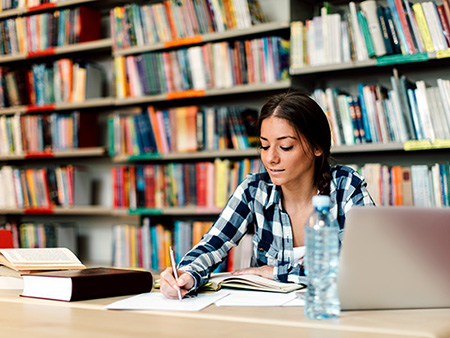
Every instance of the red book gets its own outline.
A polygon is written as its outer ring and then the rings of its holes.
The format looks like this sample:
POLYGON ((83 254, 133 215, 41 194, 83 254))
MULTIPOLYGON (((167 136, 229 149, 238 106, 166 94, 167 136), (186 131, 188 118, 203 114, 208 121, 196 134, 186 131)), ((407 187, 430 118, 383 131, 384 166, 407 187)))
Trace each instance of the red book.
POLYGON ((13 241, 12 232, 9 230, 0 230, 0 248, 14 248, 13 241))
POLYGON ((164 153, 164 148, 162 144, 162 139, 161 132, 160 132, 155 110, 153 106, 147 106, 147 111, 151 125, 151 127, 154 137, 155 140, 158 153, 164 153))
POLYGON ((444 5, 437 5, 437 10, 440 22, 443 30, 443 34, 448 48, 449 46, 450 48, 450 27, 446 12, 445 13, 445 9, 444 5))
POLYGON ((117 208, 119 207, 118 194, 118 190, 117 183, 118 179, 117 168, 115 167, 114 166, 111 170, 112 181, 113 189, 113 208, 117 208))
POLYGON ((207 190, 206 185, 207 177, 206 163, 204 162, 199 162, 195 165, 197 165, 197 206, 203 206, 201 207, 207 206, 207 190))
POLYGON ((74 112, 74 126, 76 126, 76 130, 73 131, 78 133, 78 148, 89 147, 94 147, 98 146, 99 142, 98 133, 99 128, 98 121, 98 114, 91 112, 74 112))
POLYGON ((98 10, 86 7, 79 7, 78 18, 76 25, 77 39, 76 43, 86 42, 100 39, 101 35, 101 12, 98 10))
POLYGON ((411 32, 409 28, 405 13, 405 10, 402 3, 402 0, 395 0, 395 3, 399 17, 401 24, 406 40, 408 49, 410 53, 408 54, 413 54, 417 53, 417 51, 414 45, 411 32))

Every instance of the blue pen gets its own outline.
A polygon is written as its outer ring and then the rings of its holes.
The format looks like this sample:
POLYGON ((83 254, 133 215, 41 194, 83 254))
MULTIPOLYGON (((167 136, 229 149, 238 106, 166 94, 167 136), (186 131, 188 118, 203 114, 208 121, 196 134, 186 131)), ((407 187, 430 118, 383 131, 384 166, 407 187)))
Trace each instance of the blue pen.
MULTIPOLYGON (((169 247, 170 253, 170 258, 173 271, 174 275, 175 278, 178 283, 178 273, 176 267, 174 251, 173 252, 172 246, 169 247)), ((178 287, 178 296, 179 300, 182 300, 181 291, 178 287)))

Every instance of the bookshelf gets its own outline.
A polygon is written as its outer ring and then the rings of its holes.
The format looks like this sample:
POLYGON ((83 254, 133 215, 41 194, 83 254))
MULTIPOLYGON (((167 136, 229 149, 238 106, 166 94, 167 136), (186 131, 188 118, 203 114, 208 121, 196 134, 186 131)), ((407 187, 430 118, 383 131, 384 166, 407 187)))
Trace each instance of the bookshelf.
MULTIPOLYGON (((448 195, 448 152, 449 146, 446 115, 439 113, 447 111, 448 102, 444 88, 437 79, 444 83, 450 74, 447 60, 450 44, 442 47, 435 44, 427 47, 419 41, 424 42, 423 27, 418 27, 419 17, 417 12, 425 1, 414 1, 408 6, 404 1, 329 1, 326 5, 316 4, 307 18, 291 23, 291 62, 290 73, 293 81, 312 93, 330 117, 331 123, 334 127, 333 132, 337 145, 333 147, 332 155, 341 163, 351 164, 360 167, 369 184, 369 189, 376 200, 377 204, 398 205, 410 203, 421 206, 449 206, 448 195), (375 137, 368 143, 366 138, 362 143, 348 136, 358 135, 358 115, 347 114, 345 106, 334 103, 343 97, 354 101, 357 97, 360 110, 364 101, 369 119, 363 123, 375 137), (391 25, 399 35, 397 41, 403 50, 389 52, 388 44, 393 42, 388 31, 364 29, 364 20, 370 21, 370 15, 375 15, 382 27, 380 12, 386 21, 386 11, 394 13, 391 25), (402 190, 395 186, 399 179, 394 172, 399 167, 410 168, 412 172, 408 177, 413 179, 413 187, 407 194, 415 193, 414 198, 402 200, 397 198, 402 190), (332 24, 338 16, 340 21, 342 36, 337 39, 341 44, 338 48, 329 37, 330 31, 315 36, 319 42, 312 45, 310 32, 318 25, 322 28, 332 24), (354 57, 350 59, 344 51, 349 47, 345 32, 350 32, 353 37, 354 57), (395 16, 405 14, 410 23, 408 27, 396 23, 395 16), (374 47, 377 42, 377 36, 383 38, 382 43, 387 50, 378 54, 374 47), (340 59, 336 62, 336 55, 330 54, 331 46, 341 50, 340 59), (361 35, 365 53, 359 54, 357 39, 361 35), (406 125, 401 135, 395 126, 406 125), (403 11, 397 12, 396 4, 405 7, 403 11), (358 20, 352 19, 352 5, 358 20), (430 120, 425 119, 426 108, 430 115, 430 120), (411 34, 410 41, 406 39, 408 28, 411 34), (425 90, 419 93, 417 89, 421 84, 425 90), (414 173, 415 167, 420 167, 420 174, 414 173), (419 174, 425 182, 417 183, 419 174), (358 29, 351 26, 356 22, 358 29), (297 35, 303 31, 305 36, 297 35), (377 92, 378 87, 384 91, 377 92), (368 95, 372 89, 373 96, 368 95), (425 201, 419 197, 426 196, 425 201)), ((447 1, 433 2, 446 13, 447 1)), ((441 30, 437 32, 442 34, 448 21, 441 16, 441 30)), ((303 1, 304 7, 310 9, 311 2, 303 1)), ((427 16, 426 25, 430 23, 427 16)))

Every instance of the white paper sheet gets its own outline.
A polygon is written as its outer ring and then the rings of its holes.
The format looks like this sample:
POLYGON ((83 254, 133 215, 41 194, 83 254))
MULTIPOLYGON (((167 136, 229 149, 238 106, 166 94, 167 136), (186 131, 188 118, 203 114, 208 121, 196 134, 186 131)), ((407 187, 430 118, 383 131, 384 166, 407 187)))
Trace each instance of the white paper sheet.
POLYGON ((215 306, 280 306, 291 301, 296 298, 295 292, 288 293, 262 292, 255 291, 237 290, 229 290, 229 295, 219 300, 215 301, 215 306))
POLYGON ((282 305, 285 306, 298 306, 303 307, 305 304, 304 296, 306 289, 306 288, 299 291, 294 292, 296 296, 297 297, 288 302, 282 305))
POLYGON ((177 299, 169 299, 167 298, 159 292, 154 292, 146 293, 135 296, 118 301, 105 306, 104 308, 112 310, 156 310, 179 311, 199 311, 228 295, 227 291, 222 290, 214 293, 204 293, 192 298, 183 298, 181 301, 177 299))

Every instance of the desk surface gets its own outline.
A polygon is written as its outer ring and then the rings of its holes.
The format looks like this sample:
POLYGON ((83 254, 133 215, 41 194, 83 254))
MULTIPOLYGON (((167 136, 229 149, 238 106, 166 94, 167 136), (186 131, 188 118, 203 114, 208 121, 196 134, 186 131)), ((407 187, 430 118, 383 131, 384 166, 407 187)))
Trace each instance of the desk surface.
POLYGON ((84 336, 109 337, 159 337, 240 337, 258 336, 258 338, 294 335, 298 337, 343 337, 347 338, 362 337, 374 338, 403 337, 450 337, 450 309, 404 310, 380 311, 344 311, 338 320, 328 321, 318 321, 305 318, 301 307, 221 307, 211 306, 199 312, 135 311, 112 311, 101 308, 105 305, 126 297, 118 297, 66 303, 57 301, 23 298, 19 296, 20 292, 16 290, 0 290, 0 317, 2 337, 18 336, 49 337, 62 337, 68 338, 84 336))

